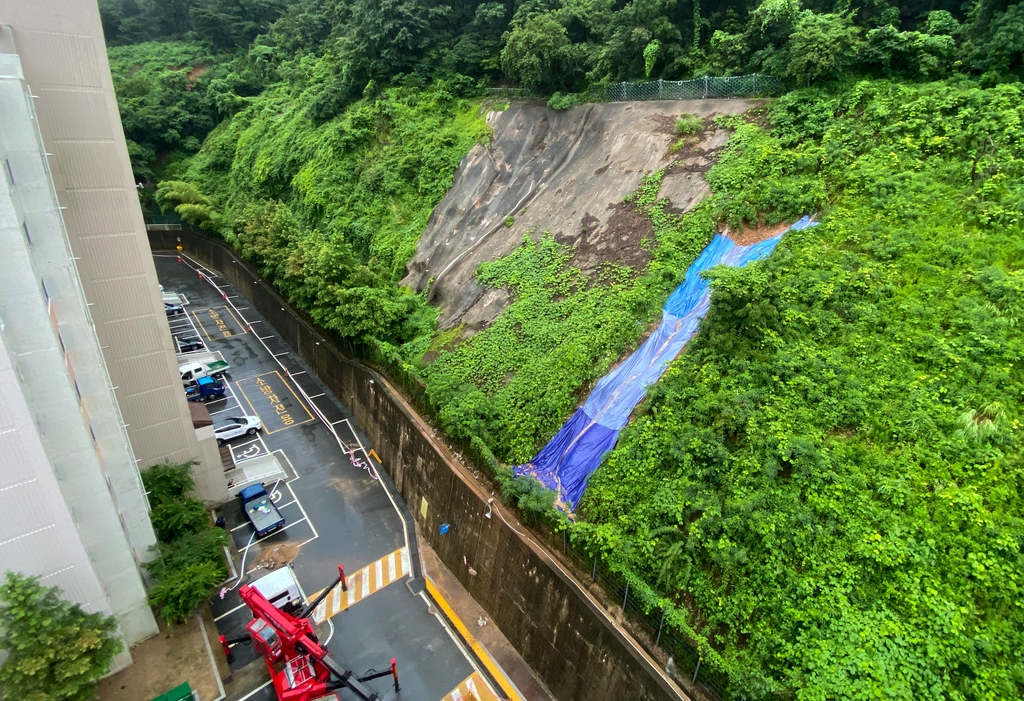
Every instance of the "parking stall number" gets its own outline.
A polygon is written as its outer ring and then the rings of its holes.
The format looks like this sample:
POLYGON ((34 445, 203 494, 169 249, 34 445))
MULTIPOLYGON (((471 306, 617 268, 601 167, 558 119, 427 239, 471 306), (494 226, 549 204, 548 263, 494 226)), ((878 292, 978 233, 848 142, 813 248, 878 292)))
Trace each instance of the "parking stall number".
POLYGON ((274 410, 276 414, 285 427, 293 425, 295 421, 271 386, 260 377, 256 378, 257 385, 274 410))

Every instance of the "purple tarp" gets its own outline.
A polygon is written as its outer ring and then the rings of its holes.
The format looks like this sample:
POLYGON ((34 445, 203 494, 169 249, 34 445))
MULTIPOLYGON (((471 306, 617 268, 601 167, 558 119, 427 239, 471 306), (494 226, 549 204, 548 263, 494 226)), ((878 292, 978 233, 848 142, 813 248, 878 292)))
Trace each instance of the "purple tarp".
MULTIPOLYGON (((663 308, 663 319, 657 330, 627 359, 598 381, 587 400, 531 462, 515 467, 515 473, 532 475, 549 488, 556 490, 563 506, 571 511, 584 492, 589 475, 598 467, 603 455, 615 445, 619 432, 626 424, 633 409, 644 397, 648 388, 660 377, 695 333, 710 304, 710 287, 700 273, 720 264, 739 267, 768 256, 784 234, 780 234, 750 246, 738 246, 725 236, 717 235, 688 269, 683 282, 670 296, 663 308)), ((789 228, 797 231, 815 224, 807 216, 789 228)))

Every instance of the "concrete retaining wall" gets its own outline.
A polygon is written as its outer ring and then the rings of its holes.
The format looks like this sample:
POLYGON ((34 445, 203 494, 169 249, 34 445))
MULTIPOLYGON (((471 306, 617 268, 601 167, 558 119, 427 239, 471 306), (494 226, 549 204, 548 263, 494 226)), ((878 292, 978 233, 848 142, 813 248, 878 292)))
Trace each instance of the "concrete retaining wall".
POLYGON ((520 528, 495 500, 491 518, 486 517, 490 495, 431 435, 430 429, 384 379, 367 367, 341 354, 330 340, 330 334, 317 328, 300 313, 293 310, 228 248, 186 231, 149 231, 153 250, 169 250, 180 244, 187 254, 225 276, 275 328, 336 396, 351 409, 415 517, 424 537, 559 701, 660 701, 684 697, 630 638, 615 626, 591 596, 520 528), (440 533, 442 524, 450 525, 445 534, 440 533))

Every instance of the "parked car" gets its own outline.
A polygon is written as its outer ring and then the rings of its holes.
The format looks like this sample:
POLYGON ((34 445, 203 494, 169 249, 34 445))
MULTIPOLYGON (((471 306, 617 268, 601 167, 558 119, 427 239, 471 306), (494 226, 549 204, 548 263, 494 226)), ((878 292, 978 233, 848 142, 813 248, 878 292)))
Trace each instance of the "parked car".
POLYGON ((224 397, 226 390, 223 384, 209 377, 202 377, 197 380, 195 384, 186 389, 186 396, 189 401, 199 401, 204 402, 224 397))
POLYGON ((199 338, 178 338, 176 340, 179 354, 187 353, 205 350, 205 345, 199 338))
POLYGON ((184 314, 184 310, 183 305, 169 302, 164 302, 165 312, 168 317, 184 314))
POLYGON ((259 417, 249 416, 240 416, 216 421, 213 425, 218 445, 222 445, 225 442, 233 438, 244 435, 254 435, 263 428, 259 417))

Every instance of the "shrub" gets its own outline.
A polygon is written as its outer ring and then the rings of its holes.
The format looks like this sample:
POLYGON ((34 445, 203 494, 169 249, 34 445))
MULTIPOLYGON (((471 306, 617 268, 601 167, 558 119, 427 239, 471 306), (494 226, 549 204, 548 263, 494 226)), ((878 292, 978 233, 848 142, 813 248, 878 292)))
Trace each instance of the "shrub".
POLYGON ((228 533, 212 525, 205 508, 199 500, 188 496, 195 488, 189 471, 194 461, 178 464, 166 463, 152 467, 141 474, 152 506, 151 519, 159 541, 154 549, 159 557, 144 564, 145 569, 160 582, 150 591, 149 601, 170 624, 182 621, 209 597, 213 589, 228 576, 222 548, 229 542, 228 533))
POLYGON ((174 570, 167 570, 163 579, 150 592, 149 598, 150 604, 160 607, 161 615, 171 624, 183 621, 205 601, 209 598, 213 589, 224 580, 223 567, 209 561, 198 561, 174 570))
POLYGON ((560 111, 568 109, 573 106, 581 103, 585 101, 584 95, 577 93, 567 93, 555 92, 546 105, 551 109, 560 111))
POLYGON ((675 131, 677 136, 685 136, 694 135, 704 130, 703 121, 699 116, 692 114, 685 114, 676 120, 675 131))
POLYGON ((7 571, 5 583, 0 587, 0 630, 4 631, 0 641, 0 649, 7 655, 0 669, 0 682, 5 698, 21 701, 85 701, 94 698, 96 684, 107 672, 111 661, 123 649, 120 640, 115 637, 116 625, 114 618, 97 613, 86 614, 79 605, 62 598, 60 588, 42 586, 38 578, 7 571))

